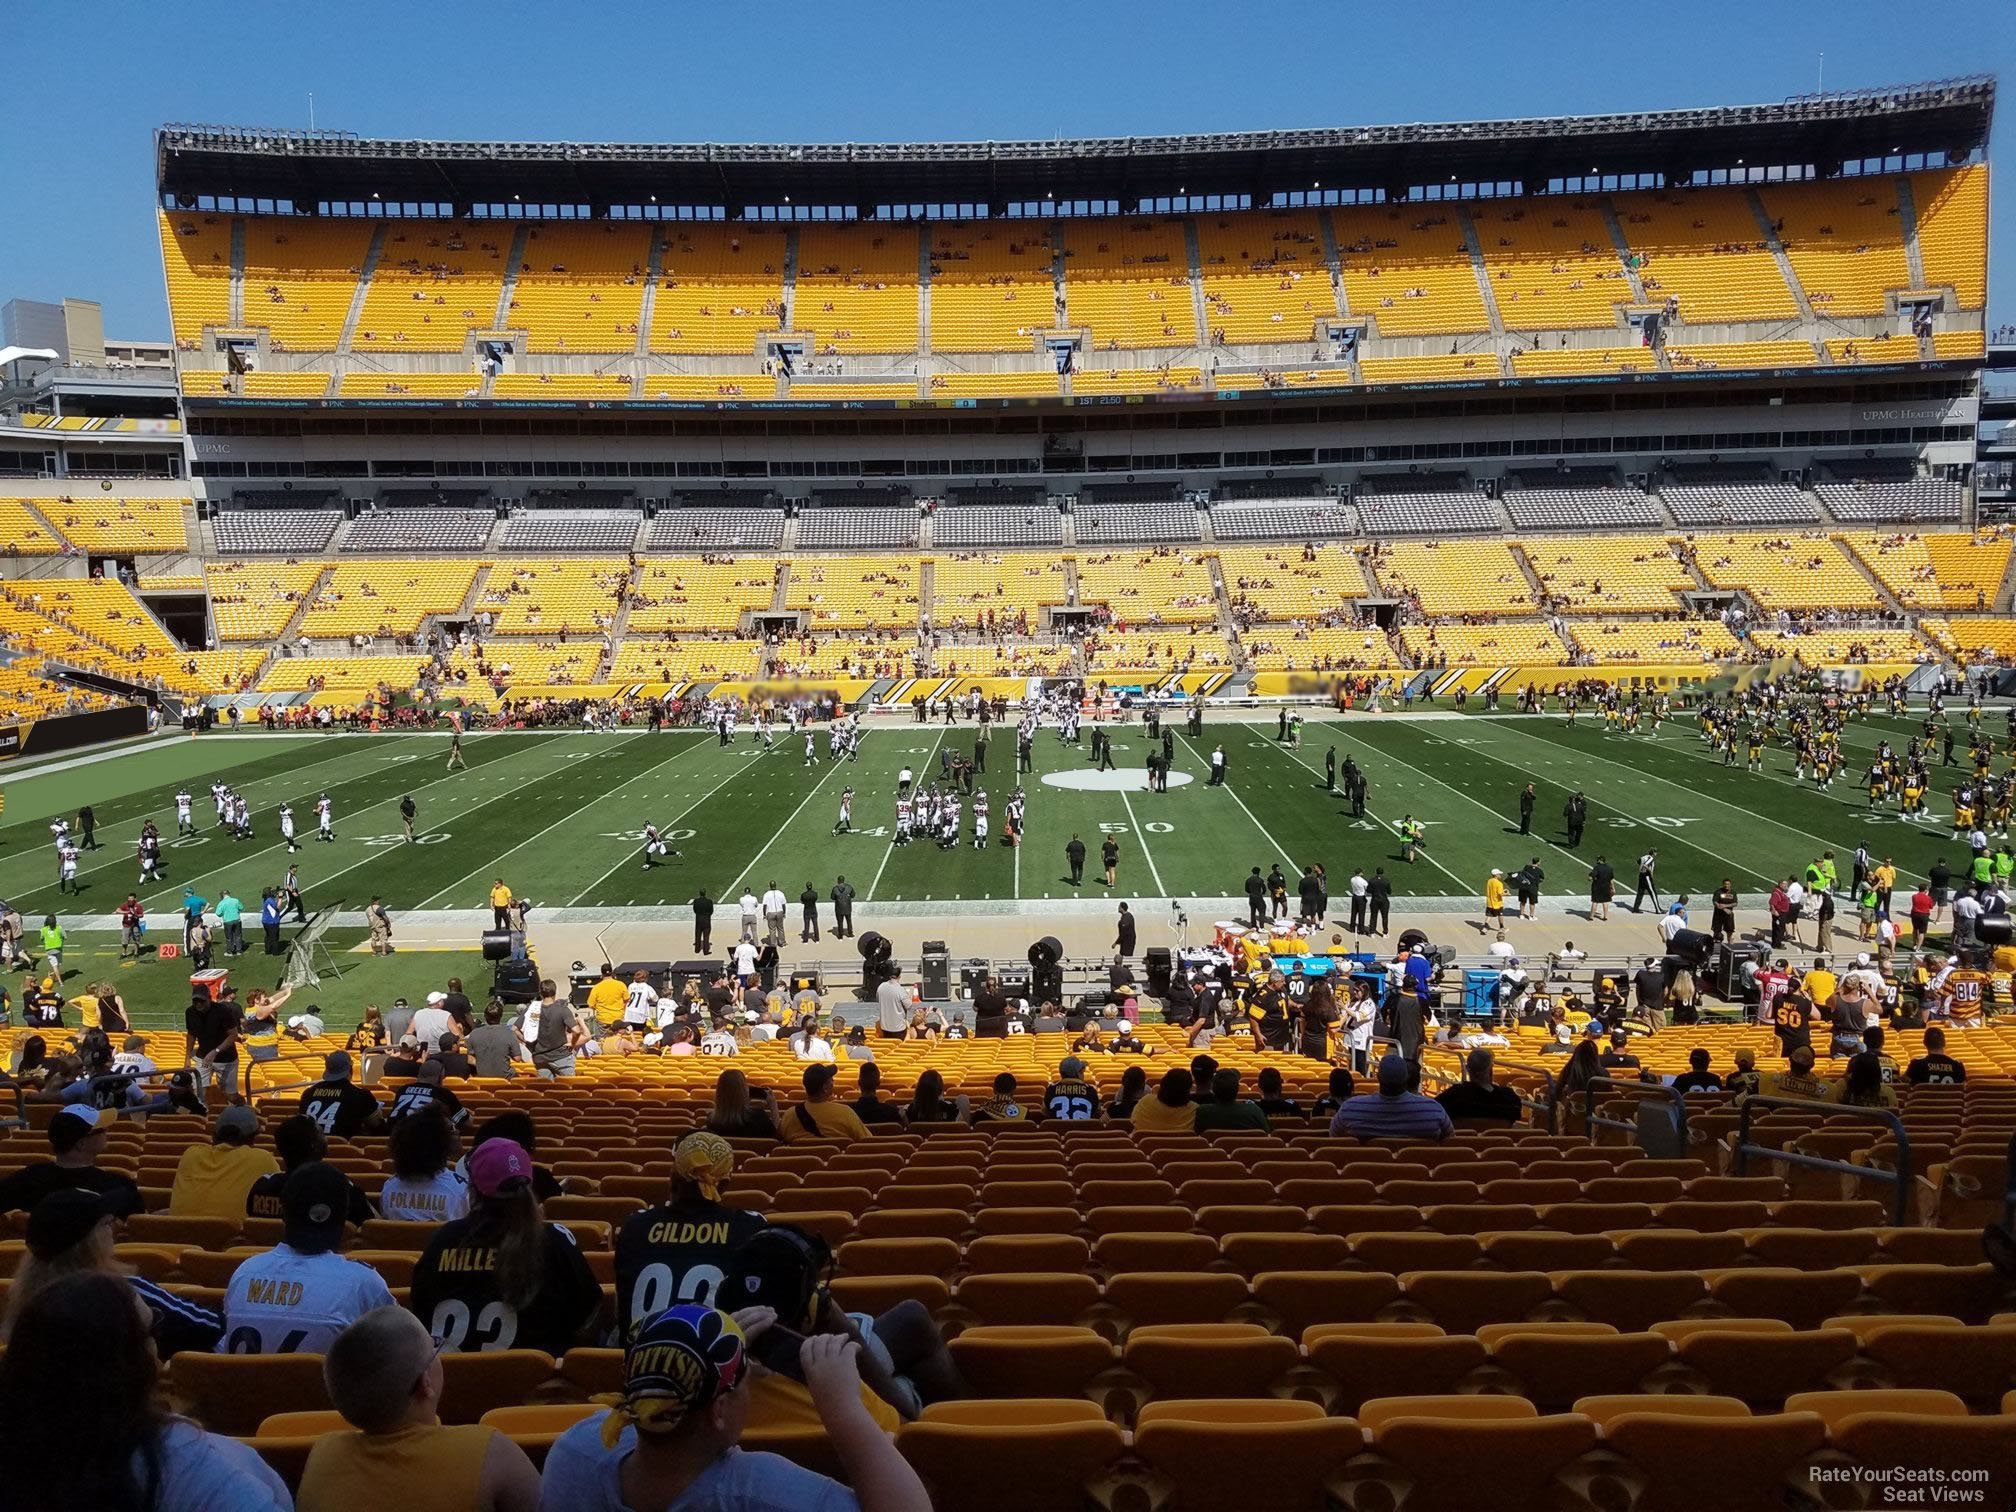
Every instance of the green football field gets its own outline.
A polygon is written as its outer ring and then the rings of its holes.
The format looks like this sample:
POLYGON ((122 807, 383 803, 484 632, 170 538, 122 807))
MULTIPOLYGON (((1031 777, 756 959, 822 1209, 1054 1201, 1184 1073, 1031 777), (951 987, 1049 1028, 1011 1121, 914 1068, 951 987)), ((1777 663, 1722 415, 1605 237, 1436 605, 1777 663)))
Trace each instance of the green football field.
POLYGON ((1041 902, 1101 892, 1097 854, 1104 834, 1118 839, 1121 896, 1193 900, 1235 897, 1249 867, 1322 861, 1337 892, 1354 866, 1386 866, 1400 896, 1475 898, 1492 866, 1508 871, 1538 856, 1548 896, 1584 896, 1587 864, 1606 853, 1628 888, 1639 851, 1656 844, 1662 888, 1706 893, 1724 876, 1753 896, 1829 847, 1845 862, 1859 840, 1915 878, 1939 856, 1962 863, 1966 847, 1950 843, 1947 793, 1959 769, 1938 770, 1928 823, 1869 810, 1858 779, 1879 738, 1904 744, 1916 722, 1876 718, 1847 728, 1848 771, 1830 792, 1793 779, 1789 752, 1773 748, 1762 775, 1723 769, 1688 721, 1670 721, 1657 736, 1609 734, 1588 718, 1571 730, 1561 718, 1439 714, 1309 722, 1299 751, 1277 743, 1275 722, 1209 718, 1201 744, 1178 732, 1171 792, 1146 792, 1141 727, 1115 729, 1116 774, 1093 773, 1088 749, 1038 733, 1023 847, 1000 843, 1005 798, 1016 781, 1013 730, 995 732, 982 785, 993 799, 994 844, 972 849, 970 817, 959 849, 890 844, 898 769, 936 774, 941 748, 971 753, 976 726, 873 724, 850 762, 805 764, 801 738, 764 752, 745 731, 729 748, 701 733, 493 733, 466 738, 467 771, 446 772, 446 735, 232 734, 174 738, 53 770, 1 773, 0 894, 27 914, 107 915, 137 882, 134 837, 150 815, 168 838, 168 881, 141 890, 151 910, 173 909, 185 884, 214 901, 227 886, 250 903, 284 876, 290 857, 278 834, 277 806, 291 801, 301 839, 297 860, 310 907, 360 908, 375 892, 396 912, 483 908, 494 876, 545 908, 642 909, 684 904, 703 886, 717 899, 774 881, 791 895, 846 873, 865 902, 1041 902), (93 804, 102 848, 83 856, 81 897, 59 899, 48 821, 93 804), (1370 818, 1357 821, 1323 786, 1324 751, 1330 746, 1368 771, 1370 818), (255 838, 236 842, 217 829, 207 787, 217 777, 252 801, 255 838), (1576 785, 1588 795, 1591 824, 1580 848, 1566 849, 1560 807, 1576 785), (1408 812, 1427 825, 1428 847, 1416 865, 1401 864, 1392 825, 1408 812), (647 819, 667 830, 681 854, 646 871, 637 838, 647 819), (1535 835, 1516 835, 1516 793, 1528 779, 1539 785, 1535 835), (172 794, 185 783, 195 796, 196 836, 176 840, 172 794), (1083 890, 1068 885, 1064 846, 1075 832, 1092 853, 1083 890), (314 839, 313 802, 325 790, 334 804, 336 841, 314 839), (396 805, 410 793, 418 806, 419 843, 403 844, 396 805), (1207 786, 1209 748, 1221 741, 1229 754, 1229 784, 1207 786), (853 833, 834 835, 839 795, 854 787, 853 833))

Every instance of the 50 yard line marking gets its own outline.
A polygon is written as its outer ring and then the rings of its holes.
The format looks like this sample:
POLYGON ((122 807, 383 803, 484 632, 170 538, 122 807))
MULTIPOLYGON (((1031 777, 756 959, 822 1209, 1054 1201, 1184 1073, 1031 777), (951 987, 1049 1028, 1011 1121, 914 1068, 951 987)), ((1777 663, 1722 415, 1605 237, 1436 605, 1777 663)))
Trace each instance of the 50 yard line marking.
POLYGON ((1140 844, 1158 895, 1165 897, 1169 896, 1161 878, 1146 837, 1137 820, 1127 792, 1124 788, 1120 790, 1124 806, 1129 816, 1129 823, 1140 844))

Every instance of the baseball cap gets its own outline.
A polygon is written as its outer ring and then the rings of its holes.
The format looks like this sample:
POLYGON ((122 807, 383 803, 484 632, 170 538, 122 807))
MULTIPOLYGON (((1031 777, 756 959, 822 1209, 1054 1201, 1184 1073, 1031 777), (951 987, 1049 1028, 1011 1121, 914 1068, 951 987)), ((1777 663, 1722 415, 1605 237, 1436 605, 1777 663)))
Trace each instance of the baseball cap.
POLYGON ((704 1130, 687 1135, 674 1149, 675 1172, 679 1177, 694 1184, 708 1201, 719 1201, 721 1187, 733 1170, 734 1148, 719 1135, 704 1130))
POLYGON ((37 1203, 30 1214, 25 1237, 29 1252, 45 1262, 83 1242, 104 1218, 117 1216, 115 1199, 110 1195, 73 1188, 50 1192, 37 1203))
POLYGON ((220 1134, 229 1132, 250 1136, 256 1135, 260 1127, 259 1118, 251 1107, 243 1105, 234 1105, 223 1110, 216 1119, 213 1130, 220 1134))
POLYGON ((331 1081, 341 1081, 348 1080, 352 1074, 353 1066, 349 1052, 338 1050, 325 1056, 324 1079, 331 1081))
POLYGON ((62 1106, 55 1116, 55 1120, 73 1120, 89 1130, 103 1130, 116 1121, 117 1116, 115 1110, 97 1108, 87 1104, 74 1103, 62 1106))
POLYGON ((341 1229, 348 1215, 350 1186, 348 1179, 339 1169, 325 1162, 316 1161, 303 1164, 287 1175, 280 1196, 283 1217, 286 1228, 323 1232, 341 1229))
POLYGON ((468 1159, 469 1176, 479 1196, 492 1197, 520 1184, 529 1185, 533 1177, 534 1167, 532 1159, 521 1145, 509 1139, 491 1139, 478 1146, 468 1159))
POLYGON ((401 1037, 398 1048, 405 1049, 417 1049, 421 1047, 421 1041, 417 1035, 409 1033, 401 1037))
POLYGON ((681 1303, 646 1321, 625 1348, 623 1396, 605 1419, 601 1432, 606 1447, 614 1448, 626 1426, 645 1436, 671 1434, 691 1415, 737 1387, 746 1372, 746 1336, 731 1316, 712 1307, 681 1303))
POLYGON ((1075 1056, 1071 1056, 1061 1060, 1059 1067, 1060 1075, 1067 1077, 1081 1077, 1085 1074, 1086 1066, 1083 1060, 1075 1056))
POLYGON ((431 1006, 443 1003, 447 1000, 445 992, 439 991, 429 992, 426 1000, 427 1004, 431 1006))
POLYGON ((834 1080, 836 1073, 833 1064, 813 1063, 805 1069, 802 1080, 805 1090, 809 1093, 816 1093, 824 1090, 834 1080))

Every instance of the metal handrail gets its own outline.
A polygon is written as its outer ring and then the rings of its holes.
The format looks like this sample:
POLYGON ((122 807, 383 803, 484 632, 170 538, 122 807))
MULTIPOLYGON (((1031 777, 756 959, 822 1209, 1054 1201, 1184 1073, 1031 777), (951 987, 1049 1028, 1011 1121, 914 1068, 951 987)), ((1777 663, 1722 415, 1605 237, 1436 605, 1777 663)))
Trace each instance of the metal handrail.
POLYGON ((1757 1094, 1743 1098, 1733 1156, 1733 1175, 1746 1176, 1751 1155, 1795 1166, 1893 1183, 1895 1189, 1892 1214, 1893 1227, 1909 1227, 1909 1199, 1913 1183, 1913 1162, 1908 1132, 1895 1110, 1757 1094), (1842 1115, 1872 1119, 1886 1125, 1892 1131, 1897 1148, 1896 1166, 1890 1171, 1795 1151, 1754 1145, 1749 1137, 1753 1114, 1759 1108, 1783 1108, 1806 1111, 1821 1109, 1829 1116, 1842 1115))
POLYGON ((1591 1078, 1580 1090, 1585 1099, 1583 1117, 1594 1145, 1594 1130, 1598 1127, 1611 1128, 1633 1133, 1638 1129, 1636 1123, 1607 1117, 1595 1113, 1596 1095, 1599 1091, 1628 1091, 1671 1103, 1675 1110, 1676 1125, 1684 1146, 1687 1138, 1687 1119, 1685 1095, 1668 1084, 1621 1079, 1599 1074, 1591 1078))

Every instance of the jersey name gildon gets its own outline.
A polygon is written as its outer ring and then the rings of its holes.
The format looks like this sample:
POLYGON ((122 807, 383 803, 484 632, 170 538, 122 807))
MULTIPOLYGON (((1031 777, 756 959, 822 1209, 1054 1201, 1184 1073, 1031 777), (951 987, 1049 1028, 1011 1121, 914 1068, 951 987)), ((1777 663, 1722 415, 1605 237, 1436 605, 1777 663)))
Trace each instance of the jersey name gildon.
POLYGON ((731 1226, 726 1220, 701 1222, 683 1221, 666 1221, 654 1224, 647 1230, 646 1241, 655 1244, 693 1244, 726 1246, 731 1244, 731 1226))

